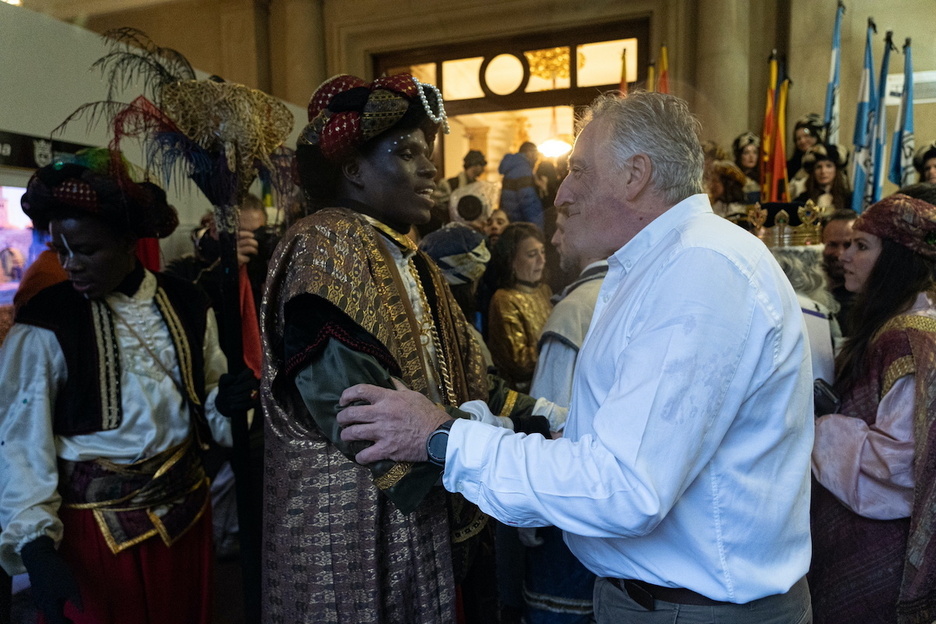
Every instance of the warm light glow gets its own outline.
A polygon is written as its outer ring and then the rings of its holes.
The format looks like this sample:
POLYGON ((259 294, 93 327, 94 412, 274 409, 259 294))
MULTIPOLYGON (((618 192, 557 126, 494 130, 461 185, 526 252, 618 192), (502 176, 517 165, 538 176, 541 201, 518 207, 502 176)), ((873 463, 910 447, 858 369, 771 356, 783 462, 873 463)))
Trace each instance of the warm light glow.
POLYGON ((17 6, 21 6, 22 4, 22 0, 0 0, 1 1, 11 5, 17 6))
POLYGON ((563 140, 554 138, 546 141, 539 145, 538 149, 540 153, 549 158, 559 157, 568 153, 572 148, 571 144, 563 140))

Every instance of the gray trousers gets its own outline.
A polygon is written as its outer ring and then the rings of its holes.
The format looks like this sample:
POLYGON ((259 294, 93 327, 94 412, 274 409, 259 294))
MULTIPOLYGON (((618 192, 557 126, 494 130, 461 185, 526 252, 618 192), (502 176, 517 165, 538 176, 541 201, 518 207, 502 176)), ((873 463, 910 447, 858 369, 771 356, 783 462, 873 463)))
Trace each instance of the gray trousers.
POLYGON ((594 592, 594 609, 597 624, 811 624, 812 618, 810 596, 805 578, 797 582, 787 593, 759 599, 746 604, 729 604, 708 606, 683 605, 657 600, 653 611, 649 611, 630 598, 628 594, 605 578, 599 578, 596 582, 594 592))

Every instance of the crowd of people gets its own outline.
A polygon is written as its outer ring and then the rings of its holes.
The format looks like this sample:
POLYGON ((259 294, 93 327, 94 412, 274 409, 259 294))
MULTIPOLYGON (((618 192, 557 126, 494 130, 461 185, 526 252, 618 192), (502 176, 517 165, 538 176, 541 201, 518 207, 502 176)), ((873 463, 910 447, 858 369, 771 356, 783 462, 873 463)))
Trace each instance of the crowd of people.
POLYGON ((767 246, 749 208, 760 196, 758 137, 746 131, 732 143, 733 160, 716 144, 700 141, 701 127, 682 99, 659 93, 604 94, 589 106, 568 162, 549 162, 527 141, 500 162, 500 184, 487 181, 485 154, 471 149, 457 175, 443 179, 432 160, 434 144, 447 119, 439 90, 406 74, 374 80, 338 75, 315 90, 295 154, 307 212, 283 232, 268 227, 262 203, 248 196, 238 210, 239 327, 225 318, 218 234, 210 216, 193 235, 193 253, 154 273, 136 259, 138 240, 171 234, 179 222, 160 187, 136 180, 117 157, 84 156, 43 167, 32 177, 22 203, 37 228, 49 231, 57 262, 17 300, 16 322, 0 349, 0 564, 9 574, 27 573, 41 617, 51 623, 211 622, 212 559, 239 529, 225 498, 232 418, 247 417, 254 448, 251 504, 262 511, 260 621, 350 624, 587 624, 591 622, 922 623, 936 618, 936 145, 918 150, 919 183, 853 213, 844 150, 824 141, 821 120, 812 114, 795 123, 788 215, 811 199, 821 216, 821 235, 808 246, 767 246), (225 357, 218 330, 240 335, 243 363, 225 357))

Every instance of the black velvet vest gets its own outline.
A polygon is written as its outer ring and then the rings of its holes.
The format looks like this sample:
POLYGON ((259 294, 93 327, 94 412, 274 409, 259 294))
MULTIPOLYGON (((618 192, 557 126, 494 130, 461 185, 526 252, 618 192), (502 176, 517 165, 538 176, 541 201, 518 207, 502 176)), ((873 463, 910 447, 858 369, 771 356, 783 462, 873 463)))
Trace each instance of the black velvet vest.
MULTIPOLYGON (((121 422, 120 369, 113 314, 103 301, 88 301, 66 281, 52 286, 38 293, 23 306, 16 315, 15 322, 45 328, 54 332, 65 357, 67 369, 67 379, 57 398, 53 416, 53 432, 65 436, 91 433, 118 428, 121 422)), ((204 292, 191 284, 170 276, 157 274, 156 303, 172 339, 180 367, 185 396, 193 411, 200 432, 206 432, 203 405, 205 395, 203 346, 209 301, 204 292)))

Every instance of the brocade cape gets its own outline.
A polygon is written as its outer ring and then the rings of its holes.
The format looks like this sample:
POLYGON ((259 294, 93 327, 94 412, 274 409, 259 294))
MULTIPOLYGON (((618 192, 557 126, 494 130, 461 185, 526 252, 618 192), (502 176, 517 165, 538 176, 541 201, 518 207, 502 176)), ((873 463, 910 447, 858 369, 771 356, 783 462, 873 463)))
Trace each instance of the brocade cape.
MULTIPOLYGON (((351 461, 324 431, 297 387, 297 373, 303 370, 310 384, 327 375, 333 388, 379 380, 365 369, 383 368, 415 390, 428 394, 425 351, 421 348, 407 297, 385 246, 392 243, 355 211, 330 207, 301 220, 285 235, 270 264, 261 317, 264 350, 263 401, 266 417, 266 476, 264 490, 263 622, 442 624, 455 621, 455 577, 470 555, 467 545, 485 527, 486 517, 463 499, 434 486, 405 515, 386 494, 389 482, 401 483, 430 465, 384 462, 366 468, 351 461), (331 320, 314 323, 306 348, 292 351, 292 361, 286 360, 290 312, 294 317, 307 313, 331 320), (325 353, 319 342, 341 346, 325 353)), ((459 402, 489 398, 489 388, 479 348, 442 277, 427 256, 418 251, 414 260, 435 321, 450 380, 442 394, 459 402)), ((396 498, 408 501, 406 491, 396 498)))

